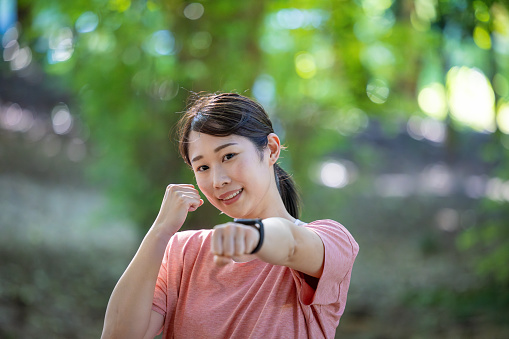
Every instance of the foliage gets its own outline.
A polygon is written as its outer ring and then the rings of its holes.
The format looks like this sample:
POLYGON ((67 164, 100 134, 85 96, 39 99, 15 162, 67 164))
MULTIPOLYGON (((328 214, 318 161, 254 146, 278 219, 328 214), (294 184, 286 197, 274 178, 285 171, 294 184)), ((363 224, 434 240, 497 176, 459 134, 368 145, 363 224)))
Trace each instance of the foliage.
MULTIPOLYGON (((454 101, 455 75, 466 74, 486 83, 487 92, 493 96, 490 109, 500 115, 509 98, 509 11, 504 1, 485 0, 323 1, 238 1, 220 0, 191 3, 182 1, 100 0, 87 1, 39 0, 19 0, 21 41, 32 49, 32 68, 38 67, 58 81, 59 89, 70 93, 73 100, 67 103, 82 127, 80 136, 87 141, 94 163, 90 174, 114 195, 118 212, 126 214, 137 222, 141 234, 148 228, 156 213, 166 185, 172 182, 193 182, 192 174, 177 156, 173 128, 190 92, 207 91, 237 91, 256 98, 268 109, 278 132, 289 146, 281 161, 294 175, 304 194, 305 218, 338 211, 328 201, 345 202, 357 188, 360 192, 355 198, 363 201, 373 183, 361 180, 355 188, 348 187, 342 197, 332 191, 322 192, 308 174, 325 159, 349 155, 365 178, 381 171, 395 159, 383 159, 373 130, 389 139, 399 136, 410 118, 438 121, 446 126, 444 163, 454 164, 464 142, 464 130, 484 133, 491 143, 482 153, 491 175, 507 181, 509 142, 498 126, 465 121, 457 114, 454 101), (434 95, 425 108, 420 100, 424 89, 434 95), (374 137, 371 143, 361 141, 366 135, 374 137)), ((458 247, 469 250, 480 275, 500 287, 508 285, 509 237, 507 225, 507 200, 479 206, 476 224, 458 237, 458 247)), ((210 205, 205 205, 201 214, 192 214, 188 227, 206 227, 222 219, 210 205)), ((470 92, 473 96, 481 85, 470 92)))
POLYGON ((31 246, 22 251, 16 251, 7 244, 3 244, 0 253, 2 260, 0 271, 2 278, 2 287, 0 291, 1 308, 0 327, 0 337, 5 338, 34 337, 75 338, 96 338, 100 335, 105 306, 108 301, 108 296, 122 271, 127 263, 116 254, 104 248, 89 248, 85 251, 74 248, 54 248, 43 246, 31 246))

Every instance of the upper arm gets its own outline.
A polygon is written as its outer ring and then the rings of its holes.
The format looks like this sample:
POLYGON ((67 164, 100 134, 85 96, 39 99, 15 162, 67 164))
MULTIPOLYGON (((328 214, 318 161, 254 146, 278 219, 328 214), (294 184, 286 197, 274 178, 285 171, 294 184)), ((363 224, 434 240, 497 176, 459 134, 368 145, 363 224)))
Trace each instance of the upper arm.
POLYGON ((292 224, 291 227, 293 238, 294 236, 295 249, 286 266, 313 277, 320 278, 323 272, 325 257, 325 248, 322 240, 316 232, 308 228, 292 224))
POLYGON ((164 322, 164 316, 157 312, 153 310, 152 309, 150 318, 149 325, 143 339, 152 339, 157 336, 160 332, 163 326, 164 322))

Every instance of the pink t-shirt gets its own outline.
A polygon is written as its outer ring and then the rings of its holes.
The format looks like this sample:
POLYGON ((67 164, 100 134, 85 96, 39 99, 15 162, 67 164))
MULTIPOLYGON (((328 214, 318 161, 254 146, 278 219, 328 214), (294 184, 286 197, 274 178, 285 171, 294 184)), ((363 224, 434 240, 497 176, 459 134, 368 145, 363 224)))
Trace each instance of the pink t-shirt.
POLYGON ((326 338, 334 338, 335 331, 345 307, 353 263, 358 252, 358 245, 349 232, 340 223, 330 220, 318 220, 303 226, 314 230, 322 239, 325 249, 324 271, 315 289, 305 281, 304 274, 284 266, 272 265, 257 259, 242 263, 233 262, 224 266, 218 266, 213 261, 213 255, 210 250, 212 230, 190 231, 178 232, 171 238, 162 262, 154 293, 153 310, 165 316, 163 328, 163 338, 326 338))

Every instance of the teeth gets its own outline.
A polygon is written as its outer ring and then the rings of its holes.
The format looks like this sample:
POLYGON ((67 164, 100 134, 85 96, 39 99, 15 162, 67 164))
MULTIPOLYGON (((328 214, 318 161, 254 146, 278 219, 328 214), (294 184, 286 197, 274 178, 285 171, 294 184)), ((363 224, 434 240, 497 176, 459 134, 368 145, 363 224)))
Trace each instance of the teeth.
POLYGON ((221 200, 229 200, 233 198, 239 194, 242 190, 241 188, 240 190, 223 199, 221 200))

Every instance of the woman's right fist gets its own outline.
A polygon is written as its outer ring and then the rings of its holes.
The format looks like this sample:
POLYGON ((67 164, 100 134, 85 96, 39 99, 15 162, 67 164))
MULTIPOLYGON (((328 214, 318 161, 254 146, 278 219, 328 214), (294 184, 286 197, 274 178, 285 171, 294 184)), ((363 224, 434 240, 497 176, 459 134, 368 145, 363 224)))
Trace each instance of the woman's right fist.
POLYGON ((159 213, 154 223, 157 227, 161 227, 165 230, 174 233, 180 229, 186 219, 188 212, 194 211, 203 204, 203 202, 197 189, 196 190, 192 184, 171 184, 167 186, 159 213))

